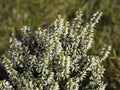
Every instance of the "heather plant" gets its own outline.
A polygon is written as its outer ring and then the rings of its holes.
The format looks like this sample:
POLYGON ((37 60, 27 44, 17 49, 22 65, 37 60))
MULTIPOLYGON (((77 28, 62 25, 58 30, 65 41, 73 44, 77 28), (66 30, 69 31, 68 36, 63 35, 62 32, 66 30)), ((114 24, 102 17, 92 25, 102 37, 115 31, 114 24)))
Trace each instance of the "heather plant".
POLYGON ((0 82, 0 88, 3 90, 104 90, 106 85, 103 80, 103 75, 105 70, 102 64, 102 61, 105 60, 110 52, 111 47, 106 45, 104 45, 100 52, 99 56, 89 54, 88 51, 91 47, 94 40, 94 32, 95 26, 98 22, 102 14, 98 12, 94 14, 90 21, 86 23, 82 18, 83 14, 81 10, 76 12, 76 17, 70 22, 66 21, 60 16, 56 19, 54 23, 46 29, 43 29, 39 27, 36 29, 30 29, 32 28, 26 26, 21 29, 21 37, 19 38, 15 38, 13 34, 11 38, 10 39, 10 45, 7 56, 3 56, 2 60, 1 60, 8 74, 8 78, 0 82))

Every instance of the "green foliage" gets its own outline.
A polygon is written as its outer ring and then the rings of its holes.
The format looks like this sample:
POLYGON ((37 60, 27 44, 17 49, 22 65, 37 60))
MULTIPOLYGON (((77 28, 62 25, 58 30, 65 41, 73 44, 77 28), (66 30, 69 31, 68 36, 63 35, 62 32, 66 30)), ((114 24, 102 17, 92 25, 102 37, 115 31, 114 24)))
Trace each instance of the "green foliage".
POLYGON ((14 36, 8 41, 10 41, 10 45, 7 56, 3 56, 2 63, 6 69, 6 70, 8 74, 8 78, 7 78, 0 83, 0 88, 3 90, 80 90, 105 90, 106 85, 103 80, 102 80, 105 69, 103 68, 102 61, 106 59, 107 58, 109 53, 110 53, 111 47, 105 45, 100 52, 99 56, 97 55, 89 54, 88 51, 92 46, 92 44, 94 40, 94 33, 95 25, 98 23, 102 13, 96 12, 91 19, 87 23, 82 19, 83 15, 82 11, 77 11, 76 13, 76 17, 70 22, 66 21, 60 16, 54 21, 53 25, 47 28, 48 29, 43 29, 39 27, 35 30, 30 29, 32 28, 26 26, 21 29, 22 33, 20 38, 15 38, 14 36))

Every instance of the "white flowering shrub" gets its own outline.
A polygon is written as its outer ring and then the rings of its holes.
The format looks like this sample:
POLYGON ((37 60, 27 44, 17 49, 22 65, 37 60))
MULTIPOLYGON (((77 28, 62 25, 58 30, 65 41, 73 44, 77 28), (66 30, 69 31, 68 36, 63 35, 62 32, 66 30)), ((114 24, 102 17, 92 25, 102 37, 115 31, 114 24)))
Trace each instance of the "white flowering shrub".
POLYGON ((82 11, 77 11, 76 14, 76 18, 73 19, 71 23, 65 20, 59 16, 58 19, 55 20, 54 24, 47 29, 43 29, 39 27, 35 30, 33 30, 29 27, 26 26, 21 29, 22 33, 20 38, 15 38, 13 35, 10 39, 10 47, 8 51, 8 55, 7 56, 3 56, 2 62, 8 74, 8 78, 7 79, 0 82, 0 88, 3 90, 104 90, 106 85, 102 80, 105 69, 103 68, 102 61, 106 59, 107 58, 111 48, 110 46, 104 46, 101 51, 99 56, 94 55, 90 55, 89 56, 88 51, 91 47, 94 40, 94 30, 96 23, 98 23, 99 19, 102 14, 98 12, 93 15, 93 16, 88 23, 85 23, 81 16, 83 16, 82 11))

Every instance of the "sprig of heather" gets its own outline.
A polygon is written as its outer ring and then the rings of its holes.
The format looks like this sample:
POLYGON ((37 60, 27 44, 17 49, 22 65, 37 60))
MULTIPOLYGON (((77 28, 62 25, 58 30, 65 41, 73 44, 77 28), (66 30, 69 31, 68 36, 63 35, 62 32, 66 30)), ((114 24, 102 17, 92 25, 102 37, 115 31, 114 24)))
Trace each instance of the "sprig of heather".
POLYGON ((88 55, 88 51, 92 46, 92 44, 94 40, 94 35, 95 25, 98 23, 102 13, 98 12, 92 15, 94 16, 86 24, 82 18, 83 14, 81 10, 76 12, 76 17, 70 22, 66 21, 60 16, 57 18, 51 27, 47 29, 43 29, 39 27, 35 30, 33 30, 29 27, 26 26, 21 29, 22 34, 20 38, 18 39, 14 37, 14 34, 10 40, 10 47, 8 51, 8 55, 3 57, 2 62, 4 65, 8 74, 8 78, 0 83, 0 88, 2 88, 2 90, 104 90, 106 85, 102 80, 103 76, 105 70, 102 64, 102 61, 105 60, 110 52, 111 47, 107 46, 103 47, 100 53, 100 56, 92 55, 88 55))

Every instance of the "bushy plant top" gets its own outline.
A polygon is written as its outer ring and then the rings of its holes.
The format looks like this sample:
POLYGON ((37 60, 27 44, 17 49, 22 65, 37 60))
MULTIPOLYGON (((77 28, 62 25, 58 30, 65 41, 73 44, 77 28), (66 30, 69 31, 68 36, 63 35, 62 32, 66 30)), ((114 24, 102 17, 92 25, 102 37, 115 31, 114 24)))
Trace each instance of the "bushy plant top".
POLYGON ((20 38, 15 38, 13 35, 10 39, 10 47, 8 51, 8 55, 7 56, 3 56, 2 62, 4 65, 8 74, 8 78, 0 82, 0 88, 3 90, 104 90, 106 85, 102 80, 105 69, 103 68, 102 61, 106 59, 108 55, 111 48, 112 47, 104 45, 100 53, 100 56, 92 55, 88 54, 88 51, 91 47, 94 40, 94 32, 95 26, 98 22, 102 14, 103 13, 96 12, 90 20, 89 22, 85 22, 82 18, 83 14, 81 10, 76 12, 76 16, 71 22, 65 21, 60 15, 51 26, 46 29, 43 29, 39 27, 35 30, 33 30, 29 27, 26 26, 21 29, 22 33, 20 38))

